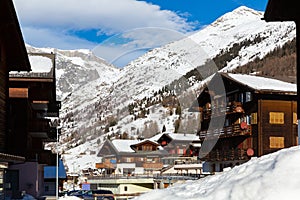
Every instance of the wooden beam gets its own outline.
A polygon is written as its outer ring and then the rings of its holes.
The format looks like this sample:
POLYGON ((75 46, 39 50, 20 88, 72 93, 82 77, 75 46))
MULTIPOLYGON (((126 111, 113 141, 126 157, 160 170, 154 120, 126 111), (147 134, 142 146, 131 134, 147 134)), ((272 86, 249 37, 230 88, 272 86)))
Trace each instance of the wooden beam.
POLYGON ((9 98, 28 98, 28 88, 9 88, 9 98))

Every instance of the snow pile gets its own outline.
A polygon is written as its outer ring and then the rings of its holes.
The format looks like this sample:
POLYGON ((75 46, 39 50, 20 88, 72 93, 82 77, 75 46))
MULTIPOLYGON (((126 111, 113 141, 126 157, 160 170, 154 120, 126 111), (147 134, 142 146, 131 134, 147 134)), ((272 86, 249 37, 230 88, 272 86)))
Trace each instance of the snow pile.
POLYGON ((59 200, 81 200, 81 198, 74 196, 66 196, 62 197, 59 197, 59 200))
POLYGON ((183 199, 188 200, 214 200, 218 199, 227 200, 255 200, 268 200, 299 199, 300 195, 300 172, 299 168, 300 164, 300 147, 298 146, 281 150, 274 153, 263 156, 259 158, 254 158, 242 165, 235 167, 228 171, 212 176, 195 181, 190 181, 183 184, 178 184, 163 190, 154 190, 139 197, 135 198, 135 200, 171 200, 179 200, 183 199))

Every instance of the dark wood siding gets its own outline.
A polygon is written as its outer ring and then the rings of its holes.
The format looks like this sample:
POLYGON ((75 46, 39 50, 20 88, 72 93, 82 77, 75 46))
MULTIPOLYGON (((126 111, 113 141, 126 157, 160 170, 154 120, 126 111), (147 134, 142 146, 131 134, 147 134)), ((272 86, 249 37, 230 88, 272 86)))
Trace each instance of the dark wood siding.
POLYGON ((5 145, 6 137, 5 138, 6 132, 6 117, 7 103, 6 105, 7 99, 7 80, 5 58, 5 54, 0 41, 0 151, 2 151, 5 149, 5 145))
POLYGON ((260 153, 265 154, 269 153, 279 150, 275 148, 270 148, 270 137, 284 137, 284 147, 292 147, 295 143, 295 137, 293 125, 293 112, 296 112, 295 101, 273 100, 261 100, 260 103, 259 130, 259 137, 261 141, 259 142, 260 148, 262 152, 260 153), (269 114, 271 112, 279 112, 284 113, 284 124, 271 124, 269 114))

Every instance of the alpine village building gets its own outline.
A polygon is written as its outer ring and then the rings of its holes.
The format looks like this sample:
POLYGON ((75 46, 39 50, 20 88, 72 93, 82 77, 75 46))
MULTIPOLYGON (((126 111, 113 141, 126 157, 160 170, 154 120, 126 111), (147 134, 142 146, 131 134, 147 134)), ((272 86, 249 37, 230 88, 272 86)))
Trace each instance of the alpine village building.
POLYGON ((51 121, 49 117, 59 117, 60 102, 56 100, 55 61, 55 54, 47 54, 31 55, 32 59, 29 59, 12 0, 0 0, 0 16, 1 20, 0 29, 0 111, 0 199, 13 199, 20 198, 21 190, 37 198, 44 194, 44 166, 56 166, 56 155, 49 150, 44 150, 44 144, 47 142, 55 142, 57 132, 56 125, 51 125, 51 121), (47 60, 50 71, 46 73, 37 73, 32 69, 31 60, 42 59, 47 60))
POLYGON ((250 75, 223 73, 216 73, 206 85, 191 108, 192 111, 201 112, 201 127, 198 132, 202 145, 199 154, 201 160, 205 161, 204 170, 212 172, 222 171, 225 167, 232 167, 244 163, 253 157, 257 157, 274 152, 280 149, 298 145, 297 126, 297 92, 296 85, 278 80, 250 75), (221 94, 214 91, 214 84, 219 81, 217 79, 223 80, 226 96, 222 98, 225 94, 221 94), (209 149, 204 149, 205 143, 209 143, 216 144, 209 149), (223 123, 222 128, 214 125, 219 123, 223 123))

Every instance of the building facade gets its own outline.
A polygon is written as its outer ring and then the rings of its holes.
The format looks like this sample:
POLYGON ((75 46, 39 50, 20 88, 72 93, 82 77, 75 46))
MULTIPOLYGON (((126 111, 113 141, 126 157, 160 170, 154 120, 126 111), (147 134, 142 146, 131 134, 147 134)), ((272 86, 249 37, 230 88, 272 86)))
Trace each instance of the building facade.
POLYGON ((240 74, 220 73, 212 79, 202 91, 198 97, 198 101, 193 105, 192 110, 201 112, 201 129, 198 134, 202 142, 202 146, 199 153, 201 160, 206 161, 206 170, 211 171, 222 171, 223 168, 230 167, 246 162, 252 157, 257 157, 274 152, 280 149, 297 145, 297 120, 296 85, 268 78, 240 74), (213 84, 217 78, 221 78, 224 84, 225 92, 224 96, 219 95, 215 95, 213 84), (203 144, 213 140, 215 145, 208 151, 203 148, 203 144), (218 123, 223 123, 224 127, 214 127, 218 123))

